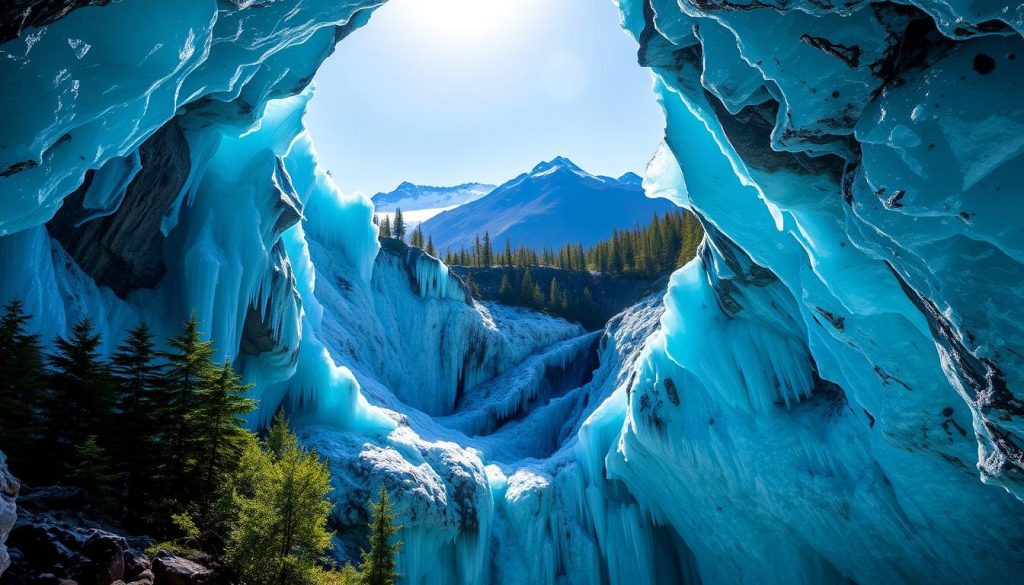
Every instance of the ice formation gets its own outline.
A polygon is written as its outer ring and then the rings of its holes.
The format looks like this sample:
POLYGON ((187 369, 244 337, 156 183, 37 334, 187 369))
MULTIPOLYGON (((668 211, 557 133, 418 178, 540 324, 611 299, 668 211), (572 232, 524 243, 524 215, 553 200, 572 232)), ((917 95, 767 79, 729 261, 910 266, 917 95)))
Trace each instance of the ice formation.
POLYGON ((0 263, 0 301, 21 297, 45 339, 88 315, 104 328, 108 349, 141 318, 168 334, 193 310, 262 400, 255 426, 283 403, 296 416, 302 437, 330 458, 336 486, 339 556, 353 555, 369 492, 380 482, 396 492, 405 529, 400 569, 409 583, 938 583, 1006 580, 1024 571, 1022 400, 1021 266, 1024 243, 1018 207, 1024 170, 1024 9, 1001 3, 619 0, 625 29, 634 36, 667 118, 666 138, 649 167, 644 187, 695 211, 707 229, 699 257, 673 276, 667 294, 646 299, 594 334, 555 319, 473 302, 443 264, 413 249, 378 245, 368 198, 341 193, 322 169, 301 120, 313 73, 339 40, 366 21, 378 0, 119 2, 48 0, 0 8, 0 263))

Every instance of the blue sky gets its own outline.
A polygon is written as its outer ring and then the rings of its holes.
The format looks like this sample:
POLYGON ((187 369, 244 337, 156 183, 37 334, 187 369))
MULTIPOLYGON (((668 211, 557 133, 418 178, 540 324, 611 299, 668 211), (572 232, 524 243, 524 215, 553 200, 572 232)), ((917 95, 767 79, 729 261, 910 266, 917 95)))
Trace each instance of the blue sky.
POLYGON ((500 183, 556 155, 565 155, 590 172, 616 176, 627 171, 641 172, 661 139, 665 122, 651 90, 651 74, 636 64, 636 43, 619 28, 619 13, 611 0, 390 0, 376 11, 366 26, 347 37, 319 71, 307 121, 322 162, 343 190, 372 193, 391 190, 403 180, 430 185, 450 185, 471 181, 500 183))

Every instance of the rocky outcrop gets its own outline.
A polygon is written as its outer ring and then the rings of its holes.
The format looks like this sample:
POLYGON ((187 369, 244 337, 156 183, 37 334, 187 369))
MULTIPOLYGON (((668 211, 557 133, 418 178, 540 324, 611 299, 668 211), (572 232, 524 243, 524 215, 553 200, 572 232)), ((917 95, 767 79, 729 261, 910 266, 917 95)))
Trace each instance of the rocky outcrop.
POLYGON ((165 273, 161 224, 164 217, 177 199, 189 175, 191 164, 188 144, 178 124, 172 121, 161 128, 140 147, 137 158, 115 159, 99 170, 88 174, 81 187, 66 199, 57 214, 47 225, 48 231, 83 270, 99 284, 107 286, 123 298, 131 290, 156 286, 165 273), (122 200, 113 213, 96 217, 104 212, 91 207, 96 204, 90 196, 93 183, 116 172, 129 181, 122 200), (132 161, 141 164, 141 168, 131 168, 132 161))
POLYGON ((422 296, 430 296, 430 292, 440 292, 442 296, 446 294, 452 297, 458 296, 468 305, 472 305, 472 296, 459 273, 450 267, 444 266, 440 261, 426 253, 422 248, 408 245, 396 238, 380 238, 381 247, 377 262, 381 262, 381 256, 390 255, 398 258, 408 276, 411 290, 415 293, 422 296), (444 283, 439 282, 444 277, 444 283))
POLYGON ((98 520, 89 510, 89 503, 85 493, 78 489, 58 487, 24 489, 19 502, 19 514, 7 542, 12 563, 2 579, 4 585, 50 584, 65 585, 72 583, 79 585, 153 585, 157 583, 176 585, 211 583, 214 571, 197 563, 163 552, 152 560, 142 551, 155 544, 151 538, 125 535, 121 530, 98 520))
POLYGON ((10 531, 16 520, 16 506, 15 502, 20 488, 19 482, 11 475, 7 468, 5 455, 0 451, 0 574, 1 576, 10 564, 10 556, 5 545, 10 531))

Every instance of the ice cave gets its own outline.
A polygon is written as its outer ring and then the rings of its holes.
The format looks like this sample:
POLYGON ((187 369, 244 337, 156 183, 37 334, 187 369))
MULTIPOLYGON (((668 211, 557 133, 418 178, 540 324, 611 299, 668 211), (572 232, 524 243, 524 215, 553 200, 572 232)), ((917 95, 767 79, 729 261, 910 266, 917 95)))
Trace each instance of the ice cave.
MULTIPOLYGON (((330 461, 335 527, 366 525, 365 503, 379 484, 394 492, 404 546, 397 559, 401 582, 413 584, 1013 583, 1024 571, 1024 211, 1024 103, 1024 5, 996 1, 618 0, 622 28, 635 39, 638 65, 649 69, 668 124, 644 176, 644 190, 694 212, 706 232, 697 257, 673 274, 666 292, 642 299, 595 333, 558 319, 476 302, 446 265, 430 255, 380 246, 369 198, 342 192, 323 169, 303 119, 318 66, 383 2, 379 0, 5 0, 0 15, 0 301, 22 299, 33 331, 48 340, 89 315, 104 333, 103 354, 144 317, 158 334, 171 334, 192 311, 260 402, 248 423, 264 426, 282 405, 295 422, 298 438, 330 461)), ((18 501, 1 476, 0 536, 15 523, 18 501)), ((338 530, 333 555, 352 559, 360 544, 338 530)), ((12 561, 0 545, 0 573, 12 561)))

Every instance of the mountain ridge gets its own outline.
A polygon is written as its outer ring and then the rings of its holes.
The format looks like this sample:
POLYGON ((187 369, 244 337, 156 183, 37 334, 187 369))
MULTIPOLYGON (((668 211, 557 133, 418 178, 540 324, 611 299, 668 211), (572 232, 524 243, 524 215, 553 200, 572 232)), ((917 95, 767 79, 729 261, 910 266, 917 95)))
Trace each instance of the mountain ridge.
POLYGON ((667 200, 646 198, 642 188, 642 179, 635 173, 627 172, 617 178, 591 174, 566 157, 559 156, 547 161, 542 161, 531 169, 500 185, 483 197, 438 214, 423 223, 423 232, 432 236, 439 251, 455 250, 472 245, 475 235, 488 233, 496 246, 509 239, 513 246, 524 244, 534 247, 556 247, 568 243, 593 244, 610 236, 614 229, 627 229, 647 222, 654 213, 661 213, 678 208, 667 200))

